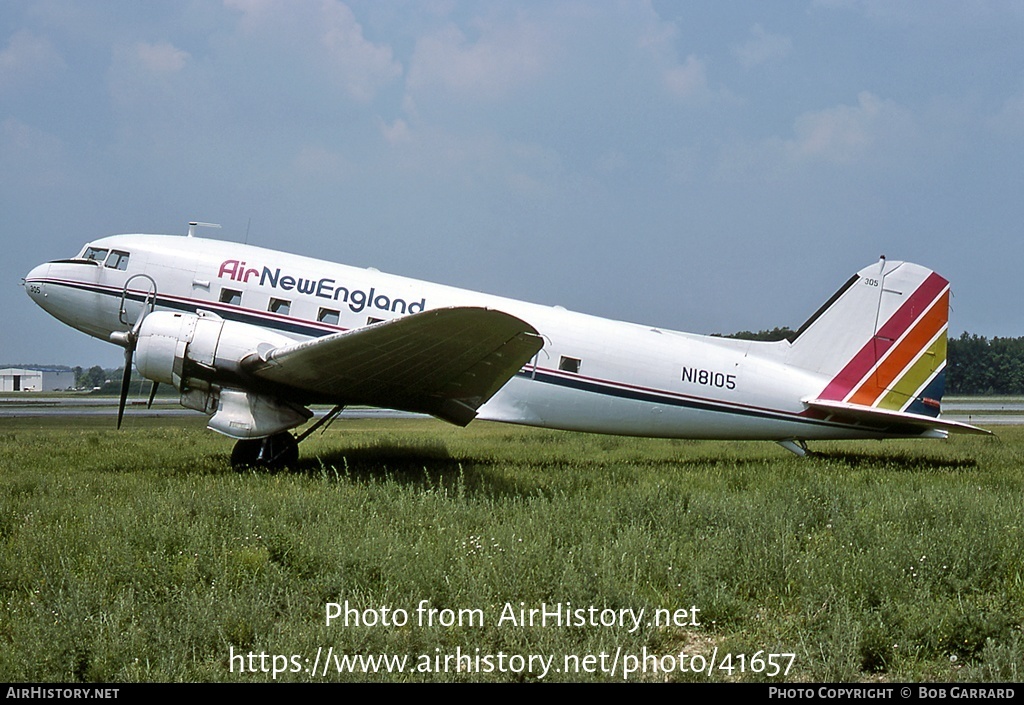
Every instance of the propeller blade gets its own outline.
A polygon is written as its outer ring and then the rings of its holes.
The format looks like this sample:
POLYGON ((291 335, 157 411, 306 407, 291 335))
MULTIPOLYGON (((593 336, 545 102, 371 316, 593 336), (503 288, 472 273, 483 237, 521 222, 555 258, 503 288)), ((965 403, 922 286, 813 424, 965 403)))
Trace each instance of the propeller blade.
MULTIPOLYGON (((112 342, 121 345, 125 348, 125 362, 120 393, 118 413, 117 428, 121 427, 130 385, 134 351, 137 345, 142 325, 147 312, 144 307, 134 325, 130 331, 112 333, 110 337, 112 342)), ((149 407, 151 408, 158 384, 154 382, 151 391, 149 402, 149 407)), ((155 282, 154 284, 154 296, 155 294, 155 282)), ((127 285, 125 291, 127 292, 127 285)))
POLYGON ((151 385, 151 390, 148 401, 147 408, 151 410, 156 395, 159 384, 154 381, 151 385))
POLYGON ((133 361, 134 345, 126 348, 124 370, 120 392, 120 398, 118 411, 117 428, 120 429, 125 409, 126 403, 131 377, 131 373, 133 361))
POLYGON ((137 320, 132 329, 131 333, 133 345, 137 342, 139 333, 142 327, 143 321, 146 316, 146 312, 143 310, 140 314, 137 320))

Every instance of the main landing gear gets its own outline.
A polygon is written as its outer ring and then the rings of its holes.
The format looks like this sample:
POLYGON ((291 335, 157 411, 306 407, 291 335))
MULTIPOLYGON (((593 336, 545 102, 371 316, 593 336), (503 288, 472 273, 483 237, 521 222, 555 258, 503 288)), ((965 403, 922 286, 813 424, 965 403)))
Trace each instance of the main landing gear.
POLYGON ((231 455, 231 464, 236 470, 249 468, 275 470, 296 466, 298 461, 298 444, 322 426, 329 425, 343 409, 344 405, 338 404, 298 437, 293 436, 290 432, 280 432, 264 438, 237 440, 231 455))
POLYGON ((290 432, 283 432, 261 439, 246 439, 237 441, 231 455, 231 463, 234 468, 239 469, 251 468, 276 470, 295 465, 298 460, 298 442, 290 432))

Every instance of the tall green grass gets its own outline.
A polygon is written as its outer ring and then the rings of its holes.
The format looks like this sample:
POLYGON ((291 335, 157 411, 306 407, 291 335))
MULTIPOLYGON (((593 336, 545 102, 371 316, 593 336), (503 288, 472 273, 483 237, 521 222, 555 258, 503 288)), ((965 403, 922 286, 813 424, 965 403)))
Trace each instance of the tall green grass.
MULTIPOLYGON (((998 439, 959 437, 943 442, 854 442, 814 445, 823 455, 799 460, 773 444, 642 440, 526 429, 477 422, 462 430, 430 420, 341 421, 303 443, 301 467, 284 473, 234 472, 228 465, 231 442, 202 429, 198 422, 135 420, 127 431, 0 420, 0 681, 269 681, 270 674, 232 672, 228 653, 300 654, 312 659, 319 647, 347 653, 429 654, 463 652, 552 655, 613 653, 702 654, 796 653, 787 681, 1019 681, 1024 617, 1024 428, 1005 429, 998 439), (523 628, 495 624, 503 604, 652 609, 698 607, 700 626, 617 628, 523 628), (404 608, 411 616, 422 599, 435 609, 480 609, 487 616, 484 626, 345 627, 325 624, 325 604, 346 601, 363 609, 404 608)), ((329 680, 532 680, 539 673, 451 673, 402 675, 328 674, 329 680)), ((707 680, 707 676, 680 673, 635 675, 633 680, 707 680)), ((549 673, 547 680, 610 680, 606 673, 549 673)), ((763 674, 717 671, 711 680, 770 680, 763 674)), ((277 680, 312 680, 307 673, 284 673, 277 680)))

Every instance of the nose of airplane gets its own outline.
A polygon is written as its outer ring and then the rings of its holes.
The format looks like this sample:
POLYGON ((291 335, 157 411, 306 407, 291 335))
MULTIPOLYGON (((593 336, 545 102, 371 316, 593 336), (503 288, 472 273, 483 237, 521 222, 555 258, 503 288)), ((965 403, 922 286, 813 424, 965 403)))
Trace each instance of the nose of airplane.
POLYGON ((37 266, 30 271, 23 280, 23 285, 28 295, 38 304, 42 305, 42 300, 45 296, 45 278, 47 277, 50 264, 46 263, 37 266))

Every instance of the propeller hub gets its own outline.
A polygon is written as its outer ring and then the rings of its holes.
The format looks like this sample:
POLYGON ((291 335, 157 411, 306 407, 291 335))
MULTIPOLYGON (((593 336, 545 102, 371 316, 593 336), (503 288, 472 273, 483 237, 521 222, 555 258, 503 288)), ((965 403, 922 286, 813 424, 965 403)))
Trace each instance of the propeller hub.
POLYGON ((132 331, 115 331, 109 334, 109 341, 128 350, 132 349, 135 344, 134 336, 132 331))

